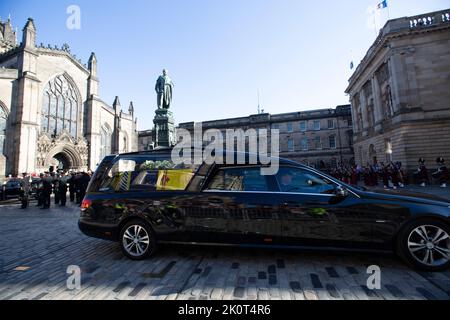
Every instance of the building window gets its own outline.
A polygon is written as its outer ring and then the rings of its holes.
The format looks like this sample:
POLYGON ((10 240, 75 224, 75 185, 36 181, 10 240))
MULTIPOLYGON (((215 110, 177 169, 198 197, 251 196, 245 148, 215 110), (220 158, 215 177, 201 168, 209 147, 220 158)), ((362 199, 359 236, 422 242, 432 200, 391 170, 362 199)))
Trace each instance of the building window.
POLYGON ((306 132, 307 130, 307 122, 305 121, 301 121, 300 124, 300 131, 302 132, 306 132))
POLYGON ((328 122, 328 129, 333 129, 335 128, 334 124, 334 120, 333 119, 329 119, 328 122))
POLYGON ((314 130, 316 131, 320 131, 321 129, 321 127, 320 120, 316 120, 315 122, 314 120, 314 130))
POLYGON ((302 151, 308 151, 308 139, 305 137, 301 139, 301 147, 302 151))
POLYGON ((72 137, 77 138, 77 126, 78 106, 79 102, 76 94, 76 90, 72 84, 62 75, 56 77, 47 84, 44 91, 43 104, 41 114, 41 131, 57 136, 63 131, 64 131, 71 135, 72 137))
POLYGON ((5 140, 6 136, 7 114, 5 110, 1 105, 0 108, 0 154, 5 154, 4 149, 5 140))
POLYGON ((322 149, 322 146, 321 137, 315 137, 314 141, 315 149, 319 149, 318 150, 322 149))
POLYGON ((288 152, 294 152, 294 140, 292 139, 288 139, 287 143, 288 145, 288 152))
POLYGON ((273 124, 272 127, 273 130, 279 130, 279 124, 273 124))
POLYGON ((288 123, 287 126, 287 131, 288 133, 292 133, 293 131, 293 127, 292 123, 288 123))
POLYGON ((329 144, 331 149, 336 149, 336 137, 334 136, 330 136, 329 139, 329 144))
POLYGON ((111 154, 111 145, 112 135, 110 130, 106 127, 102 127, 101 129, 100 136, 101 143, 100 152, 100 162, 106 156, 111 154))

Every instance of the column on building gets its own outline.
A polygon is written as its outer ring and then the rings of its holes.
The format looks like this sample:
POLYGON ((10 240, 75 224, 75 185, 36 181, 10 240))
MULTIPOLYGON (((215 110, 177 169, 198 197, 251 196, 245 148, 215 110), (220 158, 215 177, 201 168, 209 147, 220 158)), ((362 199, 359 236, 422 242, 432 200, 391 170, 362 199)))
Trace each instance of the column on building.
POLYGON ((88 83, 87 118, 88 116, 87 123, 88 123, 86 136, 90 146, 89 155, 89 163, 88 165, 91 170, 95 170, 100 160, 101 140, 100 142, 101 118, 101 113, 102 103, 98 95, 99 81, 97 74, 97 60, 95 53, 91 53, 88 63, 88 67, 90 74, 88 78, 88 83))
POLYGON ((114 122, 113 135, 112 152, 115 153, 120 153, 120 141, 121 121, 122 113, 120 101, 118 96, 116 96, 113 104, 113 108, 115 112, 114 122))
POLYGON ((376 73, 375 72, 371 80, 372 88, 372 92, 374 104, 375 128, 376 130, 377 124, 378 124, 384 120, 383 110, 381 96, 381 91, 377 77, 376 73))
POLYGON ((15 150, 13 159, 14 163, 13 174, 18 174, 26 172, 34 172, 36 159, 36 148, 40 119, 39 115, 40 107, 39 103, 40 99, 39 80, 36 73, 37 58, 38 56, 35 45, 36 31, 33 20, 29 18, 23 30, 23 36, 18 59, 19 76, 17 98, 16 112, 13 116, 13 125, 15 150))
POLYGON ((399 53, 394 53, 390 58, 388 63, 389 73, 389 83, 391 90, 393 103, 392 110, 395 113, 399 112, 399 110, 406 107, 409 105, 408 97, 409 91, 408 86, 408 82, 411 79, 408 79, 406 67, 404 64, 404 61, 402 57, 399 53))
POLYGON ((362 116, 362 132, 363 136, 366 135, 367 135, 367 129, 369 128, 368 117, 368 107, 366 99, 364 92, 365 91, 361 89, 358 94, 359 94, 360 101, 360 105, 362 116))

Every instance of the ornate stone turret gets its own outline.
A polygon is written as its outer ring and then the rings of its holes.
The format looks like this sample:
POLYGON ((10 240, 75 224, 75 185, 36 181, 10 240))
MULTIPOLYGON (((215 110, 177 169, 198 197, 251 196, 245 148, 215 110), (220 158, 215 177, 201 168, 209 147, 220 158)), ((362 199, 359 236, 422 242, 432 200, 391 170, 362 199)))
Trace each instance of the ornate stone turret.
POLYGON ((120 113, 121 109, 120 101, 118 96, 116 96, 114 101, 113 103, 113 107, 116 112, 116 116, 117 115, 120 113))
POLYGON ((131 100, 129 107, 129 108, 128 110, 130 115, 133 115, 134 113, 134 108, 133 103, 131 100))
POLYGON ((23 30, 22 47, 25 48, 30 48, 34 49, 35 47, 36 34, 36 30, 33 19, 32 18, 28 18, 28 20, 23 30))
POLYGON ((97 60, 96 56, 94 52, 92 52, 89 59, 88 64, 88 69, 90 73, 88 90, 89 90, 88 94, 89 98, 92 95, 97 96, 99 95, 98 91, 99 85, 99 80, 97 76, 97 60))
POLYGON ((8 20, 4 22, 3 23, 0 19, 0 39, 4 39, 9 45, 14 46, 16 45, 16 33, 13 29, 10 18, 8 18, 8 20))
POLYGON ((97 77, 97 60, 96 56, 94 52, 92 52, 89 59, 88 64, 88 68, 90 72, 91 76, 96 77, 97 77))

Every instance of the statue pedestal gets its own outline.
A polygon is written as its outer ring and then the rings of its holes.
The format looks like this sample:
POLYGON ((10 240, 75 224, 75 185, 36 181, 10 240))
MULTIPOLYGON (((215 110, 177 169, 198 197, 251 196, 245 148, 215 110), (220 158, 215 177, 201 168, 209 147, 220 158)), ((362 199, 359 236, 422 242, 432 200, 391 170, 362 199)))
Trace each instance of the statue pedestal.
POLYGON ((175 122, 173 117, 173 113, 167 109, 157 109, 155 113, 156 113, 155 117, 153 121, 155 127, 154 131, 154 135, 155 147, 173 147, 176 143, 175 122))

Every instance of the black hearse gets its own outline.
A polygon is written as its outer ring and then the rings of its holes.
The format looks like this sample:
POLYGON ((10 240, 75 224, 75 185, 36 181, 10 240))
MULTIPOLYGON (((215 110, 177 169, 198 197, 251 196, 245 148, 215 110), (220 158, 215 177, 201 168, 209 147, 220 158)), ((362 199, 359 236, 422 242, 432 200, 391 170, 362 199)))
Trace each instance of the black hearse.
POLYGON ((123 253, 128 257, 135 260, 143 259, 153 254, 159 243, 200 244, 334 249, 365 251, 393 250, 411 266, 424 270, 437 271, 447 269, 450 264, 450 201, 437 197, 396 192, 371 192, 347 185, 319 171, 288 160, 279 159, 279 172, 275 175, 261 175, 261 164, 220 165, 204 163, 200 165, 173 165, 170 150, 157 150, 152 152, 131 153, 106 157, 95 172, 82 205, 79 227, 86 235, 119 242, 123 253))

